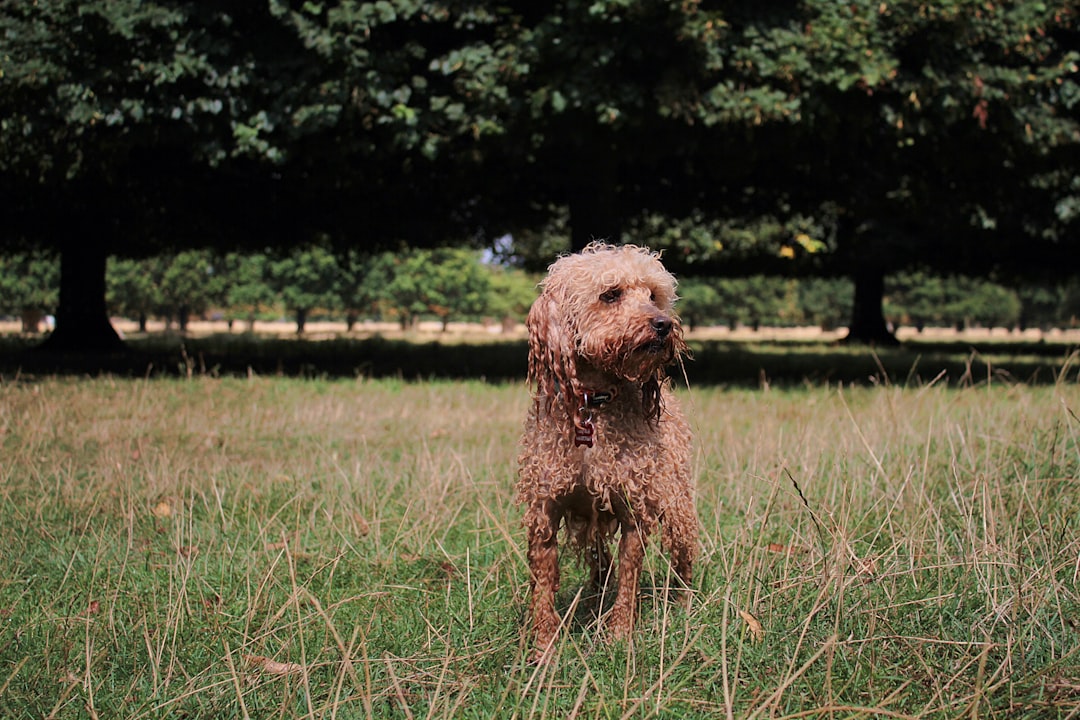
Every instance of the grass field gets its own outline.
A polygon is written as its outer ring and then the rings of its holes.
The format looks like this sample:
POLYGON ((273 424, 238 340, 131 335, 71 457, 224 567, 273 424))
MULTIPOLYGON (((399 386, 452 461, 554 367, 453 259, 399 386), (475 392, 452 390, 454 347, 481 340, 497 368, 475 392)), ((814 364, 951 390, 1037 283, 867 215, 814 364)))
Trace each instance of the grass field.
POLYGON ((522 631, 527 585, 522 533, 512 493, 515 444, 528 399, 522 384, 214 378, 7 381, 0 389, 0 716, 7 718, 470 718, 1079 717, 1080 696, 1080 386, 1070 383, 1031 386, 982 381, 961 389, 937 385, 744 390, 697 388, 683 395, 697 433, 696 470, 703 550, 688 612, 661 599, 667 570, 659 552, 648 556, 639 626, 632 643, 603 644, 579 594, 584 574, 569 564, 559 601, 568 626, 552 665, 530 667, 522 631))

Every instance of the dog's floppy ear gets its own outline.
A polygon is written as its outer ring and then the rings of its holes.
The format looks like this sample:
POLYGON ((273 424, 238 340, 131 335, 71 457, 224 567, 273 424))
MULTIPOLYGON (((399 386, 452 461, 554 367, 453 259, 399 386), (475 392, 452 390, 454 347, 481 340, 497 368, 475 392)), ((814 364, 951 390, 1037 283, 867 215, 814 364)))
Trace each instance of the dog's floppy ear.
POLYGON ((529 352, 528 369, 529 381, 536 384, 538 397, 546 397, 550 403, 562 392, 563 400, 571 403, 576 390, 576 354, 572 328, 567 327, 567 319, 558 302, 545 290, 533 304, 528 314, 527 323, 529 334, 529 352))

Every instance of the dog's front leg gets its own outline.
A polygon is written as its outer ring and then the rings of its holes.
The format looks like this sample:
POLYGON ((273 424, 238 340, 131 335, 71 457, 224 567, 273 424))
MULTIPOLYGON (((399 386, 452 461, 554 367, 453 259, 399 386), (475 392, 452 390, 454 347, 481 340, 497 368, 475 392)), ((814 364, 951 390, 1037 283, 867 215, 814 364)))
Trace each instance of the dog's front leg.
POLYGON ((670 553, 672 569, 676 577, 676 595, 681 606, 688 609, 690 601, 690 587, 693 575, 692 571, 698 547, 698 520, 688 491, 685 500, 669 507, 662 520, 662 543, 670 553))
POLYGON ((622 522, 619 548, 617 574, 617 592, 615 601, 606 619, 606 626, 612 638, 621 639, 629 637, 632 631, 637 611, 640 575, 644 559, 647 533, 638 523, 631 519, 622 522))
POLYGON ((525 520, 527 533, 531 596, 530 611, 532 621, 535 646, 533 661, 544 660, 550 652, 558 632, 559 618, 555 610, 555 596, 559 586, 559 571, 557 537, 561 515, 553 501, 546 499, 537 502, 527 510, 525 520))

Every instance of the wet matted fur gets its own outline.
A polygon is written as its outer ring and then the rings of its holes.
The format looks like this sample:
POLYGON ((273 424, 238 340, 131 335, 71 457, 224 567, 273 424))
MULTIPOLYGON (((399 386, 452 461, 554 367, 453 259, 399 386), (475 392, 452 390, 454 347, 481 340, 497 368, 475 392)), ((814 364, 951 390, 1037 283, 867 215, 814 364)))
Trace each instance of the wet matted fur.
POLYGON ((536 391, 521 443, 517 497, 525 509, 531 589, 530 613, 537 661, 547 657, 560 625, 554 599, 559 585, 558 535, 563 525, 569 542, 588 565, 595 590, 601 591, 612 573, 609 543, 619 533, 617 583, 614 602, 603 621, 611 638, 626 638, 633 628, 638 602, 638 585, 647 539, 659 527, 674 573, 683 584, 689 584, 698 545, 698 523, 694 507, 690 459, 691 431, 668 384, 665 368, 685 356, 686 348, 680 322, 675 312, 676 282, 655 253, 640 247, 592 243, 581 252, 554 261, 529 314, 529 378, 536 391))

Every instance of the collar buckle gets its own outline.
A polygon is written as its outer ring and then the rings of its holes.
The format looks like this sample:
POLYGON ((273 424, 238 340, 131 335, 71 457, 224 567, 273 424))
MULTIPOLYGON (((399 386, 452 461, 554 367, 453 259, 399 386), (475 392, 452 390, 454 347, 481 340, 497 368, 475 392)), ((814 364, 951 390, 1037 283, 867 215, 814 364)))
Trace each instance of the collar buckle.
POLYGON ((583 408, 590 408, 597 409, 601 408, 613 399, 614 393, 610 391, 583 391, 583 408))

